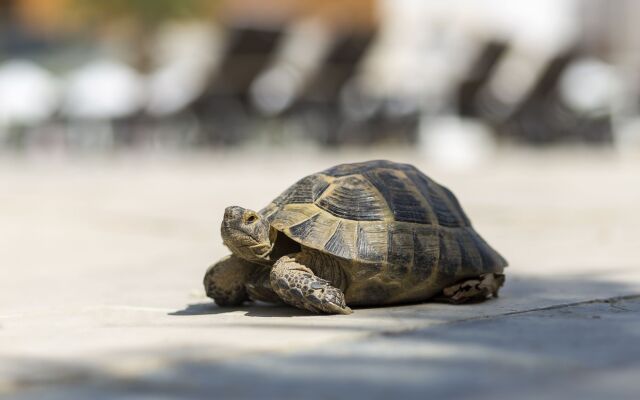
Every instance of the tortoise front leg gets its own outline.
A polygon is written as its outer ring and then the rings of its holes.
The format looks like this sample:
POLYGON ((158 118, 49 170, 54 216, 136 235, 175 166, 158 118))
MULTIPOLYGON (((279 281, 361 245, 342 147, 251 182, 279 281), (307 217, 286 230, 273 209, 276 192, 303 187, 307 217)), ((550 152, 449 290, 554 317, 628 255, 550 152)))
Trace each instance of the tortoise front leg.
POLYGON ((271 285, 275 292, 287 303, 296 307, 308 310, 315 313, 348 314, 352 313, 352 310, 346 306, 343 292, 339 289, 334 287, 327 281, 317 276, 307 267, 296 261, 296 255, 282 257, 275 263, 271 271, 270 276, 271 285))

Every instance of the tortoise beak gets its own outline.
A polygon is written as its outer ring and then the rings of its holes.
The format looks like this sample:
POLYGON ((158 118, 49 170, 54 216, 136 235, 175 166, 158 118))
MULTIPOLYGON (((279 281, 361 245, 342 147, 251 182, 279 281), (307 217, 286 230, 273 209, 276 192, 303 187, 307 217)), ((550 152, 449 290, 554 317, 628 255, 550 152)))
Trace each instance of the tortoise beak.
POLYGON ((222 225, 224 229, 229 230, 238 230, 242 224, 242 218, 245 210, 241 207, 236 206, 226 207, 224 214, 222 225))

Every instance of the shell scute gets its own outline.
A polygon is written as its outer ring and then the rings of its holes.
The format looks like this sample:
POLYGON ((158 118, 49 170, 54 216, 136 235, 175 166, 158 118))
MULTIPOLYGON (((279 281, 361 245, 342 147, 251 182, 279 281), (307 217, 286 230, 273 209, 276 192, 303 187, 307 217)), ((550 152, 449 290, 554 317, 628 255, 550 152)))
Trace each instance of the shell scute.
POLYGON ((388 243, 387 258, 389 266, 389 275, 393 277, 401 277, 406 276, 413 264, 414 247, 413 234, 413 230, 411 225, 400 223, 392 223, 388 225, 388 243))
POLYGON ((320 174, 314 174, 303 178, 298 181, 274 200, 273 202, 277 205, 288 204, 306 204, 313 203, 327 188, 329 184, 328 180, 320 174))
POLYGON ((401 170, 381 169, 374 169, 364 173, 364 175, 376 188, 383 198, 383 200, 391 211, 395 221, 420 223, 425 224, 431 223, 430 212, 429 207, 414 188, 412 183, 401 170))
POLYGON ((357 243, 358 259, 360 259, 368 262, 379 263, 386 262, 387 258, 388 240, 388 236, 387 223, 382 221, 377 222, 358 222, 357 243))
POLYGON ((317 213, 312 216, 288 228, 289 236, 293 239, 298 241, 301 243, 326 243, 328 239, 332 236, 340 222, 340 220, 334 218, 330 218, 321 213, 317 213))
POLYGON ((344 220, 339 222, 333 234, 325 244, 324 249, 328 252, 342 258, 349 259, 357 259, 357 250, 356 237, 357 233, 356 228, 357 222, 344 220))
POLYGON ((413 273, 417 279, 426 279, 432 275, 434 269, 438 264, 440 253, 440 249, 438 231, 438 227, 430 225, 431 226, 420 226, 415 228, 413 234, 414 249, 413 264, 413 273))
POLYGON ((338 178, 334 181, 331 187, 315 204, 322 209, 338 217, 358 221, 368 221, 383 220, 385 217, 385 207, 380 201, 378 193, 373 185, 363 177, 358 175, 352 175, 338 178))

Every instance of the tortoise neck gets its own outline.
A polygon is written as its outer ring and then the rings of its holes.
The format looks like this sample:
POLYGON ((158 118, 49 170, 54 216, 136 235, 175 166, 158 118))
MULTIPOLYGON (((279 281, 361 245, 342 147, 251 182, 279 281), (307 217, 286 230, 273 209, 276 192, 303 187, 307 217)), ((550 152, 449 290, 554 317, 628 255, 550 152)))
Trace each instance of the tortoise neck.
POLYGON ((272 249, 269 255, 269 259, 270 259, 272 264, 273 263, 283 256, 292 254, 297 253, 301 251, 301 245, 280 231, 276 231, 277 233, 274 242, 273 241, 272 249))

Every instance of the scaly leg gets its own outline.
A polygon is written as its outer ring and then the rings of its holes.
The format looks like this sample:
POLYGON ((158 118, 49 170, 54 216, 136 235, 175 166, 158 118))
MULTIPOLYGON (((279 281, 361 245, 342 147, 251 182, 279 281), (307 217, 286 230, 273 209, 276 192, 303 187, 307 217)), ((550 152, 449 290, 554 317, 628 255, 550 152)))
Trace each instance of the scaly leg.
POLYGON ((261 301, 271 303, 282 303, 282 299, 276 294, 272 288, 270 280, 270 274, 271 268, 264 266, 258 266, 258 269, 254 272, 245 286, 245 287, 250 299, 256 301, 261 301))
POLYGON ((278 295, 272 290, 270 282, 270 268, 265 266, 246 261, 234 255, 230 255, 222 259, 218 262, 210 267, 204 277, 204 284, 207 296, 215 300, 216 304, 223 306, 230 306, 239 305, 248 300, 262 301, 267 302, 278 303, 282 301, 278 295))
POLYGON ((256 265, 241 259, 234 255, 230 255, 222 259, 210 267, 205 274, 203 282, 207 296, 213 299, 219 306, 233 306, 241 304, 250 298, 244 286, 255 271, 256 265))
POLYGON ((271 285, 276 293, 287 303, 296 307, 308 310, 315 313, 349 314, 353 311, 345 305, 344 295, 341 290, 334 287, 327 281, 317 276, 308 268, 300 263, 296 262, 295 255, 281 257, 275 264, 271 271, 270 277, 271 285))

